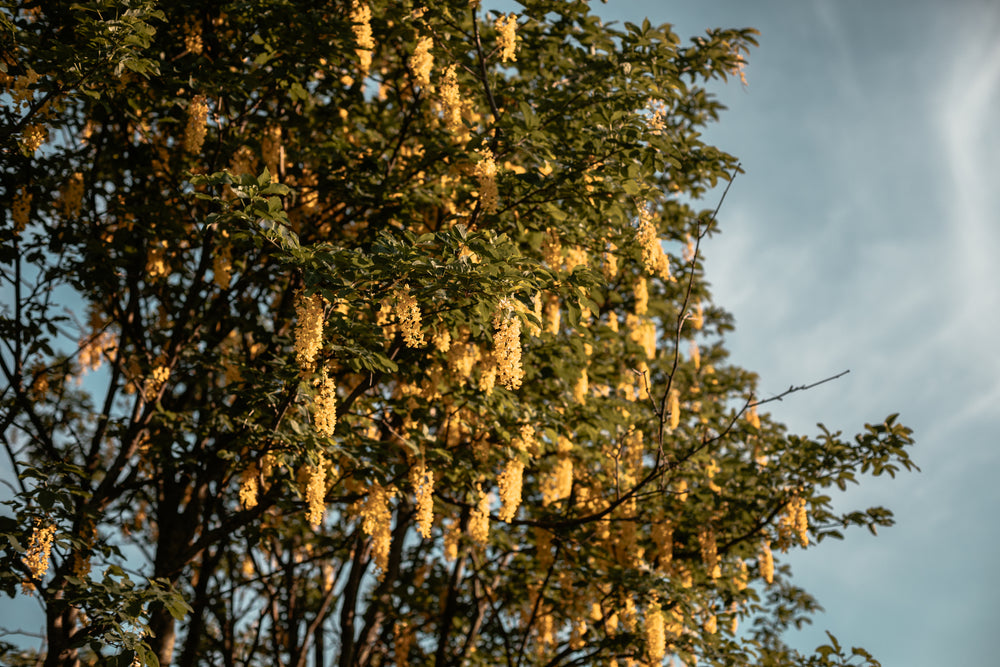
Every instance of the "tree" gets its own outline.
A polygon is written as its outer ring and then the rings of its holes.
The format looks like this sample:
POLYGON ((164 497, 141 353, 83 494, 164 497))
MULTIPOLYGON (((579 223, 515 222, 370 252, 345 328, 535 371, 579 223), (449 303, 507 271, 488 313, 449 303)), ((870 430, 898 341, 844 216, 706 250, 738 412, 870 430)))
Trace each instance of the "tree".
MULTIPOLYGON (((723 338, 732 318, 710 300, 700 242, 718 230, 718 211, 694 206, 740 171, 735 158, 701 141, 699 133, 722 109, 703 86, 712 79, 740 76, 754 30, 711 30, 684 46, 668 25, 604 25, 583 2, 525 1, 520 15, 503 15, 475 2, 154 2, 150 0, 45 1, 3 5, 4 187, 1 420, 11 474, 2 534, 0 584, 8 595, 34 595, 46 613, 44 664, 406 665, 658 664, 669 656, 712 664, 877 664, 860 648, 847 658, 837 642, 804 656, 784 645, 782 630, 807 621, 817 602, 793 583, 779 553, 838 536, 849 525, 890 526, 888 509, 835 513, 828 492, 866 474, 910 469, 910 432, 892 416, 850 440, 822 429, 817 437, 794 436, 762 412, 754 374, 728 363, 723 338)), ((32 658, 8 643, 7 662, 32 658)))

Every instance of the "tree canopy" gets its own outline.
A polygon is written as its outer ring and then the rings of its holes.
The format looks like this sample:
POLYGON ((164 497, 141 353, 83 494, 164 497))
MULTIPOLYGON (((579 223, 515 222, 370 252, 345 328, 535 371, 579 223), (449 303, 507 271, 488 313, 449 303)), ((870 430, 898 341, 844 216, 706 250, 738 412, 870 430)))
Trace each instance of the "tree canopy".
POLYGON ((10 640, 0 647, 6 663, 230 665, 652 665, 675 659, 685 664, 828 665, 877 664, 865 651, 831 643, 806 656, 786 645, 782 632, 807 621, 818 603, 795 584, 780 554, 838 537, 852 524, 875 529, 893 523, 886 508, 837 512, 830 494, 868 474, 910 469, 910 431, 891 416, 850 439, 821 428, 817 436, 793 435, 766 413, 755 374, 730 363, 723 338, 734 322, 710 297, 702 242, 720 227, 719 190, 741 171, 736 158, 702 141, 701 132, 723 109, 705 87, 715 79, 741 80, 754 29, 712 29, 684 43, 669 25, 605 24, 584 1, 524 0, 515 15, 475 2, 313 1, 50 0, 0 4, 0 82, 3 88, 0 363, 6 509, 0 517, 0 588, 9 596, 33 595, 45 613, 45 639, 37 654, 10 640))

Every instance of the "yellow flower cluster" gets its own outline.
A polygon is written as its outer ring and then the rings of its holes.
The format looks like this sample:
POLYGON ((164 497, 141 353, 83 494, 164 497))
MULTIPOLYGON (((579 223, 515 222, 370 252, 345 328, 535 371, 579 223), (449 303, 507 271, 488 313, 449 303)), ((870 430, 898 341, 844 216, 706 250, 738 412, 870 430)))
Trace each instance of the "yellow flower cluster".
POLYGON ((482 207, 486 213, 492 213, 496 211, 498 206, 498 190, 496 182, 497 168, 494 156, 490 148, 486 147, 477 152, 482 156, 473 169, 478 182, 482 207))
POLYGON ((25 127, 22 133, 21 142, 23 150, 26 155, 31 155, 48 139, 48 131, 43 125, 37 124, 30 124, 25 127))
POLYGON ((457 65, 452 64, 445 70, 439 90, 444 108, 444 118, 447 128, 453 132, 458 132, 465 129, 462 119, 463 104, 458 84, 456 71, 457 65))
POLYGON ((249 175, 255 175, 257 158, 250 146, 242 145, 233 154, 230 159, 229 167, 231 172, 236 176, 249 175))
MULTIPOLYGON (((56 528, 55 523, 44 523, 41 518, 35 518, 33 528, 25 554, 22 558, 24 563, 28 568, 33 578, 39 580, 46 574, 49 564, 49 558, 56 528)), ((31 582, 25 582, 22 589, 27 593, 35 589, 31 582)))
POLYGON ((582 368, 580 374, 576 382, 574 383, 573 392, 574 401, 579 404, 584 404, 589 390, 589 380, 587 368, 582 368))
POLYGON ((607 248, 603 254, 602 272, 606 280, 610 282, 617 276, 618 270, 618 258, 614 251, 618 249, 614 243, 609 243, 607 248))
POLYGON ((521 361, 522 351, 520 338, 522 323, 520 318, 515 312, 509 300, 505 298, 500 303, 493 317, 494 335, 494 355, 497 365, 498 381, 510 390, 516 390, 521 386, 524 374, 521 361))
POLYGON ((553 470, 541 483, 542 503, 545 507, 562 499, 568 498, 572 491, 574 469, 572 460, 568 457, 573 445, 565 436, 560 436, 557 445, 557 451, 559 458, 553 470))
POLYGON ((281 126, 273 125, 267 128, 261 143, 261 150, 263 159, 273 180, 277 180, 282 160, 282 154, 283 150, 281 138, 281 126))
POLYGON ((764 540, 761 547, 761 552, 759 562, 760 572, 765 582, 769 584, 773 583, 774 571, 774 562, 769 540, 764 540))
POLYGON ((425 462, 421 461, 420 463, 412 467, 410 471, 410 481, 415 493, 417 530, 420 535, 426 539, 430 538, 433 521, 433 501, 434 479, 433 472, 427 469, 425 462))
POLYGON ((337 402, 336 387, 334 379, 328 376, 327 370, 323 367, 317 381, 318 389, 313 407, 314 422, 317 432, 327 436, 333 436, 337 420, 336 406, 337 402))
POLYGON ((689 353, 692 362, 696 370, 700 369, 701 362, 701 358, 700 347, 693 339, 690 343, 689 353))
POLYGON ((655 359, 656 351, 656 330, 655 323, 651 319, 627 313, 625 323, 629 333, 630 340, 637 343, 642 347, 648 359, 655 359))
POLYGON ((666 571, 673 559, 673 525, 668 521, 662 520, 653 524, 651 530, 651 538, 656 546, 659 559, 659 569, 666 571))
POLYGON ((416 299, 411 293, 407 284, 395 289, 391 296, 394 319, 398 322, 403 339, 407 346, 413 348, 420 347, 426 343, 422 332, 421 311, 416 299))
POLYGON ((704 311, 703 306, 699 300, 694 310, 690 315, 693 325, 696 330, 701 330, 704 325, 704 311))
POLYGON ((355 51, 359 58, 362 76, 367 76, 370 69, 372 58, 372 53, 375 46, 371 25, 371 8, 366 4, 362 4, 355 0, 352 4, 350 17, 352 22, 352 28, 358 47, 355 51))
POLYGON ((15 232, 20 232, 24 230, 30 218, 31 203, 34 195, 23 185, 15 196, 11 209, 15 232))
POLYGON ((742 591, 746 589, 748 585, 749 575, 747 566, 744 560, 740 559, 738 562, 738 571, 733 579, 733 583, 737 591, 742 591))
POLYGON ((717 550, 717 543, 714 531, 706 527, 704 527, 699 530, 698 538, 702 559, 712 579, 715 579, 721 576, 721 568, 719 564, 717 550))
POLYGON ((431 82, 430 76, 432 71, 434 58, 430 51, 433 45, 433 38, 424 36, 420 38, 412 56, 409 61, 410 66, 414 72, 417 84, 426 88, 430 86, 431 82))
POLYGON ((717 617, 715 614, 709 613, 704 623, 703 628, 707 634, 716 634, 717 630, 717 617))
POLYGON ((255 464, 246 468, 241 474, 240 481, 239 496, 242 506, 247 510, 254 508, 258 504, 259 482, 259 470, 255 464))
POLYGON ((546 233, 542 241, 541 247, 542 259, 552 270, 559 270, 562 266, 563 262, 562 255, 562 244, 561 239, 558 233, 555 229, 549 229, 546 233))
POLYGON ((482 490, 481 486, 477 485, 475 506, 470 511, 468 530, 469 536, 472 540, 480 544, 484 545, 488 542, 489 532, 489 521, 490 495, 482 490))
POLYGON ((453 561, 457 559, 459 545, 461 537, 460 525, 458 521, 450 521, 446 527, 444 537, 444 556, 447 561, 453 561))
POLYGON ((537 448, 536 433, 534 427, 529 424, 524 424, 519 429, 519 433, 512 441, 512 446, 518 451, 524 453, 533 455, 537 448))
POLYGON ((658 276, 665 282, 671 279, 669 260, 662 247, 661 241, 652 220, 652 211, 645 206, 640 209, 636 237, 641 250, 642 262, 647 274, 658 276))
POLYGON ((671 431, 677 429, 680 423, 680 400, 679 402, 680 392, 674 387, 670 392, 668 403, 669 427, 671 431))
POLYGON ((162 239, 156 242, 152 242, 148 248, 147 257, 146 271, 150 279, 155 279, 166 276, 170 273, 170 267, 167 260, 167 251, 168 245, 167 241, 162 239))
POLYGON ((204 95, 196 95, 189 103, 184 139, 184 146, 186 153, 195 154, 201 151, 207 132, 208 106, 204 95))
POLYGON ((149 375, 144 382, 142 390, 142 395, 145 401, 151 401, 155 399, 159 393, 169 377, 170 369, 161 363, 154 367, 149 375))
POLYGON ((750 426, 757 430, 761 429, 761 424, 759 415, 757 409, 757 405, 752 405, 747 409, 746 416, 747 421, 750 426))
POLYGON ((216 246, 216 250, 213 256, 213 283, 222 289, 227 289, 232 277, 232 253, 231 248, 227 245, 216 246))
POLYGON ((315 364, 316 358, 323 342, 324 313, 325 300, 320 294, 307 295, 300 293, 296 296, 295 307, 296 313, 295 340, 296 360, 302 372, 311 372, 315 364))
POLYGON ((498 32, 498 38, 501 51, 500 57, 502 62, 516 61, 516 39, 517 15, 512 13, 508 16, 502 16, 498 17, 495 23, 495 28, 498 32))
POLYGON ((644 618, 644 626, 648 661, 652 664, 660 664, 666 653, 666 641, 664 621, 661 604, 655 599, 650 602, 645 611, 644 618))
POLYGON ((369 491, 368 495, 360 507, 360 513, 362 520, 362 529, 364 533, 372 537, 372 548, 373 558, 376 566, 380 570, 377 577, 380 581, 387 567, 391 540, 392 512, 389 503, 396 493, 394 488, 386 488, 375 482, 369 491))
POLYGON ((184 43, 186 52, 197 55, 203 53, 202 27, 200 21, 190 17, 185 21, 184 28, 184 43))
POLYGON ((68 180, 61 189, 58 207, 63 217, 67 219, 74 217, 80 212, 82 205, 82 200, 84 192, 84 178, 82 172, 75 172, 68 180))
POLYGON ((326 479, 328 462, 324 454, 320 452, 319 459, 316 465, 307 466, 308 478, 306 491, 307 511, 307 519, 314 529, 319 527, 323 520, 325 512, 326 479))
POLYGON ((638 316, 645 315, 648 311, 648 306, 649 296, 647 279, 644 277, 639 277, 634 288, 634 296, 635 300, 634 313, 638 316))
POLYGON ((30 105, 34 98, 34 92, 33 88, 41 77, 36 71, 29 67, 24 75, 16 77, 10 92, 12 100, 12 108, 16 111, 20 111, 20 107, 30 105))
POLYGON ((783 514, 779 520, 778 527, 781 546, 785 549, 793 534, 797 536, 801 545, 805 547, 809 545, 808 522, 808 513, 806 507, 806 499, 796 494, 788 503, 783 514))
POLYGON ((113 332, 105 330, 80 341, 80 350, 78 360, 82 371, 94 371, 98 369, 106 356, 112 361, 116 358, 117 350, 117 338, 113 332))
POLYGON ((561 324, 561 312, 559 298, 553 294, 548 297, 544 306, 544 315, 545 331, 553 335, 558 335, 561 324))
POLYGON ((508 460, 505 468, 498 479, 499 492, 502 505, 498 513, 498 520, 506 522, 512 520, 516 513, 522 499, 523 473, 525 465, 520 459, 515 458, 508 460))

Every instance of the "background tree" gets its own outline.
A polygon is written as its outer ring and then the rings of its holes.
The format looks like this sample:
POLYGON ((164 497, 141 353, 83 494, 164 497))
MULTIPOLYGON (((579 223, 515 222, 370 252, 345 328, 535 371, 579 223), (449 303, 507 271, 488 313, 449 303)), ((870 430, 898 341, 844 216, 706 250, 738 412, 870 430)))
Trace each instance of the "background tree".
MULTIPOLYGON (((740 76, 754 30, 712 30, 684 45, 667 25, 606 26, 581 2, 526 2, 520 15, 504 15, 473 2, 181 2, 60 0, 3 7, 4 162, 2 413, 4 445, 12 467, 0 581, 7 595, 35 594, 46 612, 45 665, 69 665, 104 660, 184 665, 659 664, 670 656, 716 664, 875 664, 860 648, 848 657, 835 641, 806 657, 784 645, 781 634, 818 608, 776 559, 853 525, 890 525, 885 508, 835 514, 827 492, 865 474, 909 468, 909 431, 890 417, 849 441, 824 430, 815 438, 792 435, 759 411, 755 375, 727 363, 722 337, 733 323, 710 299, 699 243, 717 229, 716 211, 694 209, 697 200, 739 171, 734 158, 701 142, 699 132, 722 108, 702 87, 711 78, 740 76)), ((30 658, 8 645, 7 661, 30 658)))

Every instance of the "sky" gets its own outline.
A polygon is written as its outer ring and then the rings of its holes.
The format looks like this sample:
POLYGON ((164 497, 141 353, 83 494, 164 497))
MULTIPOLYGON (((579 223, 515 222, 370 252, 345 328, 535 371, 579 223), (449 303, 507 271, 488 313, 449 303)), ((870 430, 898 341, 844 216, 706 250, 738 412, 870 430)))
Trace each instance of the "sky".
MULTIPOLYGON (((671 23, 684 41, 710 27, 756 27, 761 45, 750 53, 746 89, 737 82, 714 88, 728 109, 704 139, 741 159, 745 173, 737 177, 719 214, 721 234, 705 244, 706 270, 717 303, 735 315, 737 331, 726 338, 734 363, 759 373, 765 396, 851 369, 846 377, 768 405, 770 414, 796 432, 816 436, 819 421, 850 436, 894 411, 915 432, 912 456, 923 472, 866 480, 836 501, 840 509, 889 506, 898 522, 875 537, 862 529, 790 556, 795 582, 816 596, 825 609, 809 629, 788 639, 805 650, 826 642, 826 629, 847 645, 865 646, 886 667, 996 664, 995 634, 1000 555, 1000 446, 1000 346, 1000 129, 1000 2, 739 1, 681 2, 612 0, 592 6, 607 19, 671 23)), ((704 208, 714 208, 719 192, 706 198, 704 208)))

